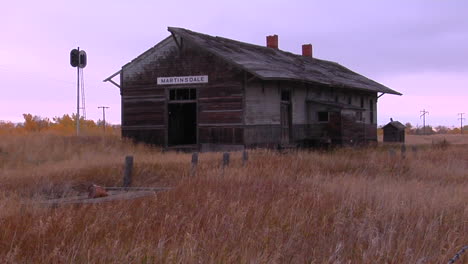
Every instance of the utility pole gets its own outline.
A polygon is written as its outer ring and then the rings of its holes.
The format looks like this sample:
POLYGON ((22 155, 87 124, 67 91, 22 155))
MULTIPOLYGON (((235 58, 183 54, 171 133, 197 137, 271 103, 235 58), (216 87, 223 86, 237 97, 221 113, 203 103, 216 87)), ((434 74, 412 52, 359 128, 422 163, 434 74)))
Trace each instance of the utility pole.
POLYGON ((426 134, 425 131, 426 130, 425 125, 425 118, 427 114, 428 116, 429 112, 424 109, 421 111, 420 110, 421 114, 420 118, 423 118, 423 134, 426 134))
POLYGON ((463 134, 463 120, 464 120, 466 119, 462 116, 466 113, 459 113, 457 114, 461 117, 457 118, 460 120, 460 126, 461 134, 463 134))
POLYGON ((105 134, 106 127, 105 114, 105 110, 111 107, 103 106, 99 106, 98 109, 102 108, 103 114, 103 130, 105 134))

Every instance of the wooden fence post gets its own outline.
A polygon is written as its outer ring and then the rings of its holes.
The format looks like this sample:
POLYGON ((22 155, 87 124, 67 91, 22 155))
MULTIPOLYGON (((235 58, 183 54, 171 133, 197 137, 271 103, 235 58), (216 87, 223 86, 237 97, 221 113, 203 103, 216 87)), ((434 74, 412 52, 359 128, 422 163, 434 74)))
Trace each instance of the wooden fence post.
POLYGON ((123 180, 123 187, 130 187, 132 182, 132 178, 133 162, 133 156, 126 156, 125 159, 125 164, 123 180))
POLYGON ((249 156, 248 158, 248 153, 245 149, 243 152, 243 154, 242 165, 245 166, 246 166, 246 164, 248 160, 249 156))
POLYGON ((417 146, 413 145, 412 147, 412 151, 414 156, 417 156, 418 149, 417 146))
POLYGON ((192 177, 195 176, 196 169, 198 162, 198 152, 194 152, 192 155, 191 166, 191 175, 192 177))
POLYGON ((396 155, 396 153, 394 149, 390 148, 389 150, 388 148, 388 151, 390 158, 394 158, 396 155))
POLYGON ((230 156, 231 155, 227 152, 225 152, 224 154, 223 152, 222 168, 222 176, 224 176, 225 167, 229 166, 230 156))
POLYGON ((226 152, 224 153, 223 154, 223 168, 229 166, 230 158, 230 153, 226 152))

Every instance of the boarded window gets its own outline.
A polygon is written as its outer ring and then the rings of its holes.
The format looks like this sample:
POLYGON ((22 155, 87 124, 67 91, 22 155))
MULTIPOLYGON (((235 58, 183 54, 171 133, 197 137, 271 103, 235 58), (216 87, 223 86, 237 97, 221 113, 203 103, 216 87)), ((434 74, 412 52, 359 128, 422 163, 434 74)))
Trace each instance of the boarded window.
POLYGON ((357 121, 362 121, 363 119, 363 112, 361 111, 356 111, 355 116, 357 121))
POLYGON ((328 122, 329 120, 329 113, 327 112, 319 112, 317 113, 318 115, 318 122, 328 122))

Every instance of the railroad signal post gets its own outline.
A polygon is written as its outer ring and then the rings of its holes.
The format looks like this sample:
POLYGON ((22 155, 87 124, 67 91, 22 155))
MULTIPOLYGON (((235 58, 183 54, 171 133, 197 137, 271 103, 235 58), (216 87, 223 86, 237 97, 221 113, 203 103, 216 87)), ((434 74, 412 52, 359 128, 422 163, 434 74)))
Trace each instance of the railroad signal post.
POLYGON ((76 131, 77 135, 79 135, 80 127, 80 88, 81 88, 82 100, 83 117, 84 116, 85 116, 84 87, 83 82, 81 82, 81 86, 80 85, 80 71, 82 77, 83 73, 82 75, 82 70, 87 64, 87 55, 85 51, 84 50, 80 50, 79 47, 76 49, 71 50, 70 55, 70 63, 72 67, 76 67, 77 69, 77 102, 76 125, 76 131))

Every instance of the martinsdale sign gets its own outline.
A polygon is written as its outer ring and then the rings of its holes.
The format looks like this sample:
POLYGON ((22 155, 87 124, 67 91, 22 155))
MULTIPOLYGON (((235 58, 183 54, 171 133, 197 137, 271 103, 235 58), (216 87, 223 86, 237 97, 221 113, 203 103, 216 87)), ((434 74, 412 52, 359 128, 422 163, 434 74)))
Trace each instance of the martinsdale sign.
POLYGON ((169 77, 158 77, 157 80, 157 84, 160 85, 182 84, 189 84, 204 83, 208 83, 208 78, 207 74, 202 76, 189 76, 169 77))

